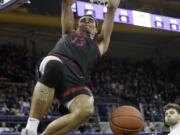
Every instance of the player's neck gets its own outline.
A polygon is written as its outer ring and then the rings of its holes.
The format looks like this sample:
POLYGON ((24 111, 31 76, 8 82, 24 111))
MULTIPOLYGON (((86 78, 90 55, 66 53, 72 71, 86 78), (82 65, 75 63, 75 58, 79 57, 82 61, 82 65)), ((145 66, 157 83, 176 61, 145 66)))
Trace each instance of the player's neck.
POLYGON ((80 33, 83 33, 87 35, 89 38, 94 39, 95 35, 90 33, 78 30, 76 30, 80 33))
POLYGON ((170 126, 170 131, 174 130, 175 129, 179 126, 180 126, 180 121, 175 124, 176 125, 170 126))

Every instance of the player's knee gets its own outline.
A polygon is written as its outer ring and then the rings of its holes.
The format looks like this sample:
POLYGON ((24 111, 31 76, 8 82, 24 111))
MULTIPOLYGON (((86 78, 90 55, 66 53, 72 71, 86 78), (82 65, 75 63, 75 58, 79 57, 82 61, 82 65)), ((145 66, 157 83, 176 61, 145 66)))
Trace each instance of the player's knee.
POLYGON ((81 114, 84 114, 84 116, 89 117, 93 115, 94 114, 94 110, 93 107, 86 107, 88 108, 81 109, 81 114))
POLYGON ((84 95, 79 95, 79 96, 75 98, 75 99, 72 103, 70 107, 70 112, 74 113, 75 115, 76 122, 77 121, 79 122, 77 123, 81 123, 89 119, 94 113, 94 98, 90 96, 84 95))
POLYGON ((79 117, 80 118, 83 120, 86 120, 90 118, 94 113, 94 107, 91 105, 87 105, 89 106, 81 107, 79 110, 79 115, 78 113, 79 117))
POLYGON ((53 88, 61 81, 63 73, 63 64, 60 62, 56 60, 52 60, 48 62, 45 68, 44 73, 40 79, 40 83, 41 82, 45 85, 50 87, 53 88))

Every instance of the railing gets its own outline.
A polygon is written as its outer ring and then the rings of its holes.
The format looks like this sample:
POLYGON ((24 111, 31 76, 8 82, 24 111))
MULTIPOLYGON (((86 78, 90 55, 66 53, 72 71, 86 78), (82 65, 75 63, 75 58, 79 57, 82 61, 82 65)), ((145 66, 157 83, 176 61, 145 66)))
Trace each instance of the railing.
MULTIPOLYGON (((78 133, 73 133, 70 135, 114 135, 111 133, 82 133, 84 134, 78 133)), ((165 135, 162 133, 141 133, 138 135, 165 135)), ((1 133, 0 135, 20 135, 20 133, 1 133)))
MULTIPOLYGON (((147 104, 139 104, 139 108, 137 105, 136 107, 140 110, 144 117, 144 120, 154 122, 162 122, 164 118, 163 107, 162 105, 155 104, 151 105, 147 104)), ((107 103, 96 103, 95 105, 96 111, 93 119, 98 119, 102 120, 100 118, 104 119, 104 121, 107 121, 109 118, 113 110, 117 108, 120 105, 116 102, 117 103, 108 103, 108 100, 107 103)), ((0 121, 15 122, 21 122, 26 121, 28 116, 24 116, 6 115, 0 115, 0 121)), ((50 116, 50 119, 54 119, 60 115, 53 116, 55 115, 51 114, 52 116, 49 115, 44 117, 45 119, 49 119, 50 116)))
MULTIPOLYGON (((73 133, 70 135, 114 135, 111 133, 73 133)), ((141 133, 138 135, 165 135, 162 133, 141 133)), ((20 135, 20 133, 0 133, 0 135, 20 135)))

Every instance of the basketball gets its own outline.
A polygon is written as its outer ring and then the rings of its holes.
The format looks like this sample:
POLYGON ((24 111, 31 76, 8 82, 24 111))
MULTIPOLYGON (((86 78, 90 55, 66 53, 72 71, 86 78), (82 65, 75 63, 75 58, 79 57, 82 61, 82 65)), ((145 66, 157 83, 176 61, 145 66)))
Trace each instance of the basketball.
POLYGON ((110 120, 110 125, 112 132, 116 135, 138 135, 138 134, 140 131, 144 124, 144 122, 141 114, 135 107, 131 106, 119 106, 112 114, 110 120))

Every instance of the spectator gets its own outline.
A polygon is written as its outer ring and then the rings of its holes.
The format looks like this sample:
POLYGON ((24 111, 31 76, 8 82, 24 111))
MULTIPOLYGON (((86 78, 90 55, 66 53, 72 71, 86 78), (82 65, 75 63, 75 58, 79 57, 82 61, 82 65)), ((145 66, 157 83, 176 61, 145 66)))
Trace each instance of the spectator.
POLYGON ((2 122, 0 128, 0 133, 10 132, 11 130, 11 128, 7 127, 6 122, 2 122))

